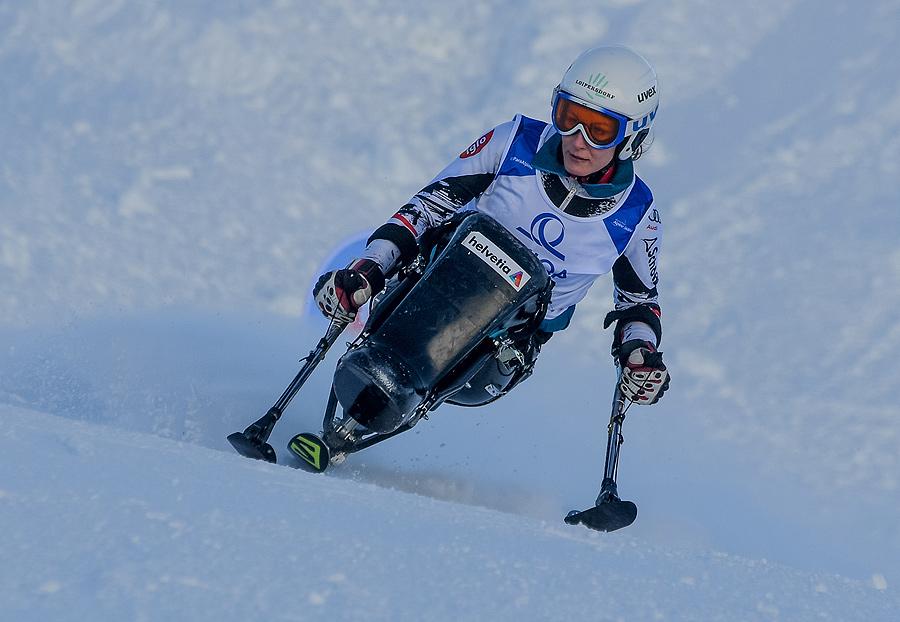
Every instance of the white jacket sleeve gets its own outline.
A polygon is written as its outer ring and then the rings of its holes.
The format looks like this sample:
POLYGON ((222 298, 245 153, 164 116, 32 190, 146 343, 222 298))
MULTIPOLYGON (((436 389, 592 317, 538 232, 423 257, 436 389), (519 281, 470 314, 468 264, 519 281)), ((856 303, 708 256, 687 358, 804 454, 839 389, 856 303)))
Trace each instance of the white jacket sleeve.
POLYGON ((388 240, 400 249, 400 261, 408 261, 414 258, 418 251, 416 242, 426 230, 437 226, 484 193, 494 180, 509 140, 518 122, 517 118, 509 122, 500 125, 487 132, 474 142, 449 164, 426 186, 418 192, 383 225, 377 229, 369 240, 388 240))

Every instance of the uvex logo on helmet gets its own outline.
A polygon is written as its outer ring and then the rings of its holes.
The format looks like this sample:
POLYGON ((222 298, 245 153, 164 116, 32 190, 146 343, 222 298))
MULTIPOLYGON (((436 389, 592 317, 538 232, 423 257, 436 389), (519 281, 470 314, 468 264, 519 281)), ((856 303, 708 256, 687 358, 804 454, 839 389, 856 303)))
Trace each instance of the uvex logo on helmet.
POLYGON ((642 92, 637 95, 637 99, 638 103, 642 103, 650 98, 656 94, 656 85, 653 85, 652 87, 642 92))
POLYGON ((654 120, 657 110, 658 109, 654 109, 653 111, 639 119, 635 120, 631 122, 631 133, 635 133, 648 126, 654 120))

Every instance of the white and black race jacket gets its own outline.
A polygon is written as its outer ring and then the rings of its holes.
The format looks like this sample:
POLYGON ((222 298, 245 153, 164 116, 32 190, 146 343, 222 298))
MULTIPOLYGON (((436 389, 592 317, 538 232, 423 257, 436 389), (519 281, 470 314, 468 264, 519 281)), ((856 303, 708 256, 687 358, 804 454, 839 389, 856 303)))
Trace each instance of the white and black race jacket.
POLYGON ((574 308, 598 276, 613 271, 615 311, 609 316, 622 322, 639 321, 650 324, 659 342, 661 335, 657 288, 657 265, 662 229, 661 220, 648 186, 634 174, 631 160, 619 161, 611 183, 582 184, 567 175, 561 161, 560 137, 549 124, 520 115, 500 125, 478 139, 374 233, 370 240, 388 239, 400 249, 402 262, 413 259, 418 251, 416 242, 426 230, 437 226, 461 209, 475 209, 496 219, 537 255, 555 283, 544 329, 550 331, 566 328, 574 308))

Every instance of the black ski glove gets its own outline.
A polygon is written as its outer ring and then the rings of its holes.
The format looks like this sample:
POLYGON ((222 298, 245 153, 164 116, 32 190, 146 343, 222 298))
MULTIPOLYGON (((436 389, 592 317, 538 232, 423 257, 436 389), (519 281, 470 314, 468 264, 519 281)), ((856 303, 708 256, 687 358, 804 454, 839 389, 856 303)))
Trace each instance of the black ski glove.
POLYGON ((327 318, 346 323, 352 322, 355 318, 358 309, 384 288, 385 278, 378 264, 368 259, 362 259, 352 262, 347 268, 328 272, 320 276, 313 289, 313 295, 318 307, 327 318))
POLYGON ((622 371, 620 386, 622 393, 629 399, 638 404, 655 404, 669 387, 670 379, 669 374, 662 358, 662 352, 657 352, 655 347, 652 343, 638 339, 633 339, 625 342, 620 346, 618 356, 622 371))

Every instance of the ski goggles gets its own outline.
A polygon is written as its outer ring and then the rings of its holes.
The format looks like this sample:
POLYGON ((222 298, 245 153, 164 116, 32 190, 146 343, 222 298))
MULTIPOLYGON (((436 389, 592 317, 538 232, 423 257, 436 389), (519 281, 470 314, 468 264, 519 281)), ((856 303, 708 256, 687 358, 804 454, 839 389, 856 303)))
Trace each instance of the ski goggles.
POLYGON ((623 115, 599 106, 589 105, 562 90, 557 90, 554 96, 552 117, 553 125, 557 132, 564 136, 571 135, 580 130, 583 137, 590 147, 597 149, 606 149, 619 144, 624 140, 630 119, 623 115))

